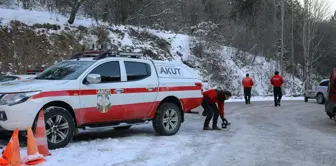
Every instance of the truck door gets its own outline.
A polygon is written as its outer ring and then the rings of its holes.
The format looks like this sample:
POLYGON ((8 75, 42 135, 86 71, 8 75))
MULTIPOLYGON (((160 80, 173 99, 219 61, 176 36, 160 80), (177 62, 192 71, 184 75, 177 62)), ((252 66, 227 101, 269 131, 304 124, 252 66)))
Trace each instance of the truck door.
POLYGON ((105 62, 97 65, 94 69, 87 73, 84 79, 80 83, 80 90, 81 120, 83 124, 88 124, 109 122, 123 120, 125 111, 122 106, 124 104, 123 101, 125 98, 123 95, 124 84, 122 81, 122 76, 120 64, 121 63, 117 60, 113 61, 105 62), (97 83, 90 83, 86 80, 86 76, 90 74, 101 74, 101 82, 97 83))
POLYGON ((122 68, 126 74, 126 82, 124 82, 125 92, 124 92, 127 97, 125 99, 125 103, 124 107, 125 111, 125 119, 131 120, 132 119, 141 119, 146 118, 154 105, 157 97, 158 91, 158 78, 156 74, 154 66, 149 62, 144 60, 138 59, 132 60, 123 60, 121 63, 122 68))

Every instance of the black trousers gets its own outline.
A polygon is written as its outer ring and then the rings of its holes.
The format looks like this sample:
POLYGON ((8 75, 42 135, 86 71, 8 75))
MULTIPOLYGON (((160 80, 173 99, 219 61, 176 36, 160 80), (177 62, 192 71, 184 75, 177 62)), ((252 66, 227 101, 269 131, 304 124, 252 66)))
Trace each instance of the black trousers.
POLYGON ((274 96, 274 104, 276 105, 280 104, 282 96, 282 91, 281 87, 275 87, 273 88, 274 96))
POLYGON ((204 127, 209 126, 209 124, 212 118, 213 122, 213 125, 217 125, 218 120, 219 116, 219 110, 216 104, 215 103, 211 103, 210 99, 206 97, 203 101, 202 104, 201 104, 204 109, 204 110, 207 114, 206 118, 204 122, 204 127))
POLYGON ((251 88, 244 88, 244 96, 246 104, 250 103, 251 95, 251 88))

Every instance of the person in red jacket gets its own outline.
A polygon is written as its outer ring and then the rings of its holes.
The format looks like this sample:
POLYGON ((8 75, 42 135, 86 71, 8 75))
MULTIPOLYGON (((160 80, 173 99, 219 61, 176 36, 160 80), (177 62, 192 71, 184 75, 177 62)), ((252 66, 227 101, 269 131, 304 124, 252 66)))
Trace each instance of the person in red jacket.
POLYGON ((274 74, 275 74, 271 79, 270 81, 273 87, 274 97, 274 101, 275 107, 280 106, 280 104, 282 96, 282 90, 283 78, 279 73, 277 70, 274 74))
POLYGON ((249 77, 249 74, 246 74, 246 77, 242 80, 242 84, 244 88, 244 93, 245 103, 248 104, 252 104, 250 103, 251 95, 251 91, 252 87, 254 84, 253 80, 249 77))
POLYGON ((217 126, 217 122, 219 115, 223 121, 223 123, 228 123, 226 119, 224 117, 224 101, 230 98, 231 96, 231 92, 223 90, 215 89, 211 89, 203 92, 203 96, 202 107, 204 108, 203 115, 203 116, 207 116, 204 122, 203 130, 211 130, 211 128, 209 126, 210 121, 212 118, 213 116, 213 125, 212 129, 215 130, 222 130, 217 126), (218 104, 218 108, 216 104, 216 102, 218 104))

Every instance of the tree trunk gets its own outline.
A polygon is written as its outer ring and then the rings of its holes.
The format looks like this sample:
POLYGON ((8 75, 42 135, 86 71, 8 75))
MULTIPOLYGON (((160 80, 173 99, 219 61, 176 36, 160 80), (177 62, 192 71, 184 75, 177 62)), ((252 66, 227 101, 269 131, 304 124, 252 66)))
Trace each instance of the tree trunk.
POLYGON ((281 32, 282 30, 281 35, 281 57, 280 64, 281 70, 281 74, 283 74, 284 68, 283 70, 284 66, 283 62, 284 50, 284 13, 285 15, 284 10, 284 0, 281 0, 281 16, 282 28, 281 32))
POLYGON ((69 20, 68 21, 69 24, 73 24, 76 17, 76 15, 81 4, 81 0, 75 0, 74 5, 72 8, 69 20))
MULTIPOLYGON (((277 13, 276 0, 273 0, 273 25, 274 25, 273 29, 274 27, 273 32, 274 39, 273 42, 274 44, 277 43, 277 22, 276 15, 277 13)), ((276 62, 275 70, 276 69, 278 68, 278 56, 277 56, 278 54, 277 45, 274 46, 274 50, 276 62)))
POLYGON ((292 20, 291 31, 291 58, 292 74, 292 83, 291 88, 292 86, 292 92, 294 92, 294 83, 295 75, 294 77, 295 71, 295 56, 294 52, 295 54, 294 50, 295 52, 294 47, 294 10, 292 7, 292 18, 291 22, 292 20))
POLYGON ((304 19, 302 33, 302 40, 304 61, 304 65, 303 76, 305 84, 304 89, 306 90, 308 89, 307 84, 307 79, 309 68, 307 62, 308 59, 308 55, 307 44, 306 44, 308 40, 307 39, 307 28, 308 16, 307 11, 308 13, 308 5, 306 0, 304 2, 304 19))
POLYGON ((30 0, 23 0, 21 1, 23 5, 24 10, 25 9, 29 9, 30 5, 30 0))

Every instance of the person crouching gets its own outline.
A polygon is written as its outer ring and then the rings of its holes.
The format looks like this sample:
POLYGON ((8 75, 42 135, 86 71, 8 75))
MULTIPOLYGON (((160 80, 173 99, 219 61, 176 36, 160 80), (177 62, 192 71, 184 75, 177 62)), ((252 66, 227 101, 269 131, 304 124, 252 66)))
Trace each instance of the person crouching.
POLYGON ((203 99, 202 104, 201 104, 204 110, 203 112, 203 116, 207 116, 204 122, 203 130, 222 130, 217 126, 218 117, 220 116, 222 120, 227 122, 227 121, 224 117, 224 101, 230 98, 231 96, 231 92, 223 90, 215 89, 209 89, 211 90, 204 91, 203 94, 203 99), (210 121, 212 118, 213 124, 212 129, 209 126, 210 121), (216 102, 218 104, 218 108, 216 104, 216 102))

